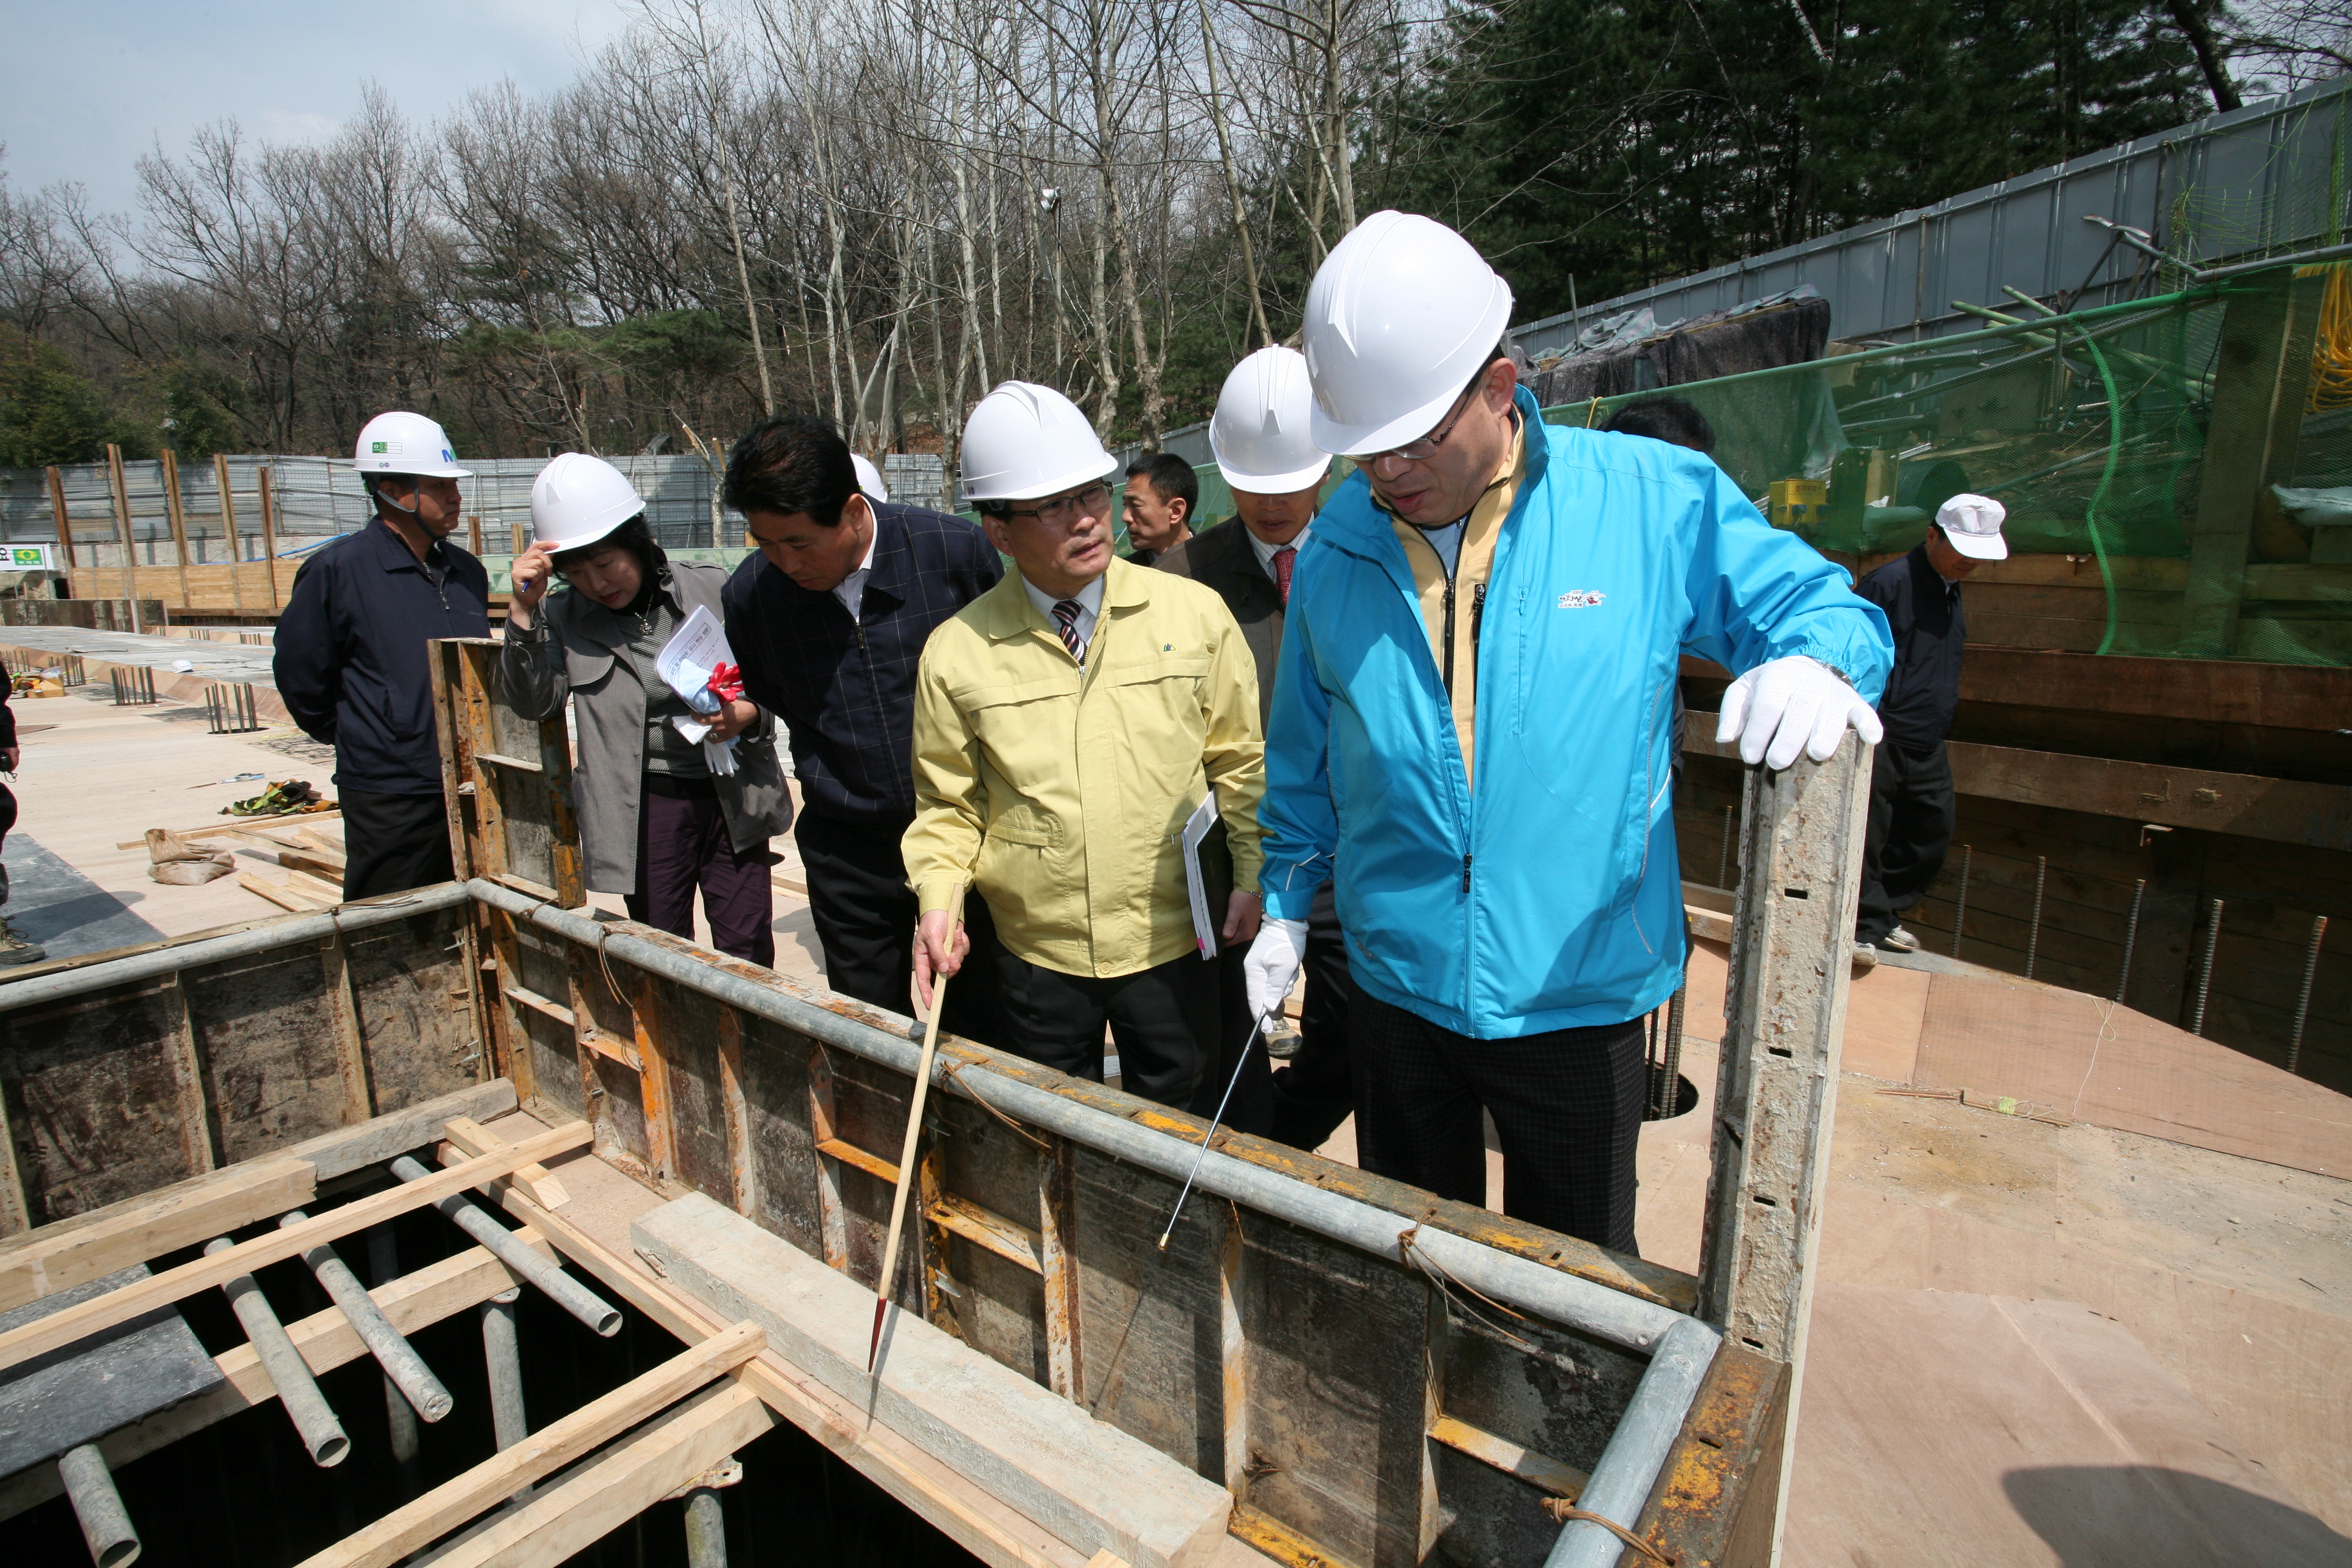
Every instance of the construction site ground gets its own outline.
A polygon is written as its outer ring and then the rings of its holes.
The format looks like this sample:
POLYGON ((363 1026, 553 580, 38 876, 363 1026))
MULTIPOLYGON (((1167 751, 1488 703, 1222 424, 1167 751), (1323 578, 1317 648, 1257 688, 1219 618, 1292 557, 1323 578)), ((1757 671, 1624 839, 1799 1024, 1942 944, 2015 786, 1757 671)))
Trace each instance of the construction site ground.
MULTIPOLYGON (((2073 993, 1924 954, 1857 974, 1852 994, 1782 1560, 1790 1564, 2347 1564, 2352 1551, 2352 1101, 2177 1029, 2073 993)), ((283 725, 242 736, 208 734, 200 688, 152 706, 117 707, 102 671, 86 688, 14 704, 23 748, 17 826, 6 838, 12 924, 59 958, 282 913, 234 876, 188 888, 150 880, 142 831, 225 822, 220 807, 261 787, 237 773, 307 778, 331 795, 331 758, 283 725)), ((1700 1091, 1695 1110, 1643 1130, 1638 1229, 1643 1256, 1685 1270, 1696 1266, 1727 953, 1704 940, 1694 957, 1683 1073, 1700 1091)), ((774 872, 779 971, 819 985, 823 970, 789 837, 774 872)), ((222 840, 253 877, 281 878, 267 849, 222 840)), ((1346 1126, 1323 1152, 1353 1158, 1346 1126)), ((1490 1154, 1490 1200, 1499 1205, 1500 1155, 1490 1154)))

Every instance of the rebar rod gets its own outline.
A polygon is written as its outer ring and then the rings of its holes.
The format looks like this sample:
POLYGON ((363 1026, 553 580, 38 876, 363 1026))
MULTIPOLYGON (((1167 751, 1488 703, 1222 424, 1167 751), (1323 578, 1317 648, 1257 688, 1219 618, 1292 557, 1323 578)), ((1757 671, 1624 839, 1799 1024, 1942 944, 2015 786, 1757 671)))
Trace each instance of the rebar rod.
POLYGON ((1734 808, 1727 805, 1723 811, 1723 823, 1717 877, 1714 885, 1719 889, 1727 887, 1731 858, 1734 808))
POLYGON ((2132 962, 2147 880, 2139 878, 2137 882, 2129 912, 2115 1001, 2119 1004, 2124 1001, 2132 962))
MULTIPOLYGON (((419 1428, 415 1411, 388 1374, 382 1378, 391 1449, 395 1462, 406 1472, 413 1470, 420 1450, 419 1428)), ((369 1233, 370 1268, 380 1286, 399 1276, 395 1234, 390 1221, 373 1227, 369 1233)), ((410 1491, 417 1489, 417 1478, 413 1474, 404 1474, 410 1491)))
POLYGON ((1959 957, 1963 933, 1972 862, 1972 846, 1964 844, 1962 869, 1957 900, 1951 956, 1957 961, 1959 957))
POLYGON ((522 1441, 528 1435, 514 1307, 521 1293, 517 1286, 482 1301, 479 1308, 496 1447, 502 1451, 522 1441))
POLYGON ((2030 979, 2033 976, 2038 952, 2038 942, 2043 906, 2047 868, 2047 857, 2037 857, 2037 872, 2031 919, 2024 976, 2030 979))
POLYGON ((1679 1060, 1682 1051, 1687 994, 1687 959, 1685 981, 1673 994, 1667 1009, 1666 1038, 1663 1052, 1664 1070, 1663 1099, 1659 1112, 1659 1119, 1669 1119, 1675 1115, 1679 1101, 1679 1060))
MULTIPOLYGON (((418 1415, 428 1423, 438 1423, 455 1405, 446 1388, 374 1301, 369 1292, 330 1244, 322 1244, 299 1255, 389 1378, 418 1415)), ((298 1208, 280 1217, 281 1228, 300 1224, 310 1216, 298 1208)))
MULTIPOLYGON (((619 1331, 624 1315, 532 1248, 460 1194, 454 1194, 432 1205, 497 1257, 505 1265, 602 1336, 608 1337, 619 1331)), ((391 1162, 391 1170, 402 1182, 415 1182, 431 1173, 413 1157, 404 1155, 391 1162)))
POLYGON ((87 1442, 69 1450, 57 1460, 59 1474, 79 1521, 96 1568, 126 1568, 141 1555, 142 1544, 98 1445, 87 1442))
POLYGON ((2223 900, 2216 898, 2210 902, 2208 927, 2198 983, 2191 1033, 2201 1037, 2204 1024, 2223 910, 2223 900))
MULTIPOLYGON (((222 1286, 264 1372, 268 1375, 280 1403, 315 1464, 331 1468, 348 1456, 350 1443, 344 1429, 254 1276, 249 1274, 235 1277, 222 1286)), ((209 1256, 234 1247, 234 1239, 224 1237, 208 1242, 204 1250, 209 1256)))
POLYGON ((2300 1053, 2324 938, 2328 923, 2328 916, 2315 916, 2285 1068, 2292 1074, 2298 1074, 2300 1053))

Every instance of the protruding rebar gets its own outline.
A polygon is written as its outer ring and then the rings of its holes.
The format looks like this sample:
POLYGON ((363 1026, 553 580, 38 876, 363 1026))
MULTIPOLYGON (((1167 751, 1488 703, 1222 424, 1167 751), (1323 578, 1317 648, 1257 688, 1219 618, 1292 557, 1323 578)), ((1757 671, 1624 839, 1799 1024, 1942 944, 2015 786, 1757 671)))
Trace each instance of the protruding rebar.
POLYGON ((2042 913, 2048 857, 2037 857, 2037 872, 2032 911, 2024 976, 2029 979, 2033 976, 2038 952, 2038 942, 2042 913))
POLYGON ((2285 1068, 2292 1075, 2298 1072, 2300 1053, 2324 938, 2328 923, 2328 916, 2315 916, 2285 1068))
MULTIPOLYGON (((417 1491, 420 1482, 415 1472, 420 1447, 419 1430, 415 1414, 396 1384, 385 1374, 383 1384, 392 1456, 404 1471, 404 1478, 410 1492, 417 1491)), ((373 1227, 369 1231, 370 1269, 380 1286, 399 1276, 395 1233, 388 1221, 373 1227)))
MULTIPOLYGON (((417 1414, 427 1423, 437 1423, 452 1410, 455 1403, 449 1392, 387 1317, 331 1245, 324 1243, 299 1255, 389 1378, 417 1414)), ((281 1217, 281 1227, 298 1225, 309 1216, 298 1208, 281 1217)))
POLYGON ((518 1286, 483 1301, 479 1308, 496 1447, 502 1451, 522 1441, 528 1434, 514 1308, 520 1293, 518 1286))
POLYGON ((2129 912, 2115 1000, 2118 1005, 2124 1001, 2132 963, 2137 930, 2147 882, 2146 878, 2136 880, 2135 889, 2129 912))
MULTIPOLYGON (((270 1378, 281 1404, 315 1463, 323 1468, 334 1467, 348 1456, 350 1442, 337 1416, 319 1388, 311 1371, 291 1341, 256 1279, 249 1274, 236 1277, 222 1286, 263 1370, 270 1378)), ((206 1244, 205 1252, 211 1256, 236 1245, 230 1237, 218 1237, 206 1244)))
POLYGON ((2202 1036, 2223 909, 2223 900, 2216 898, 2210 902, 2208 928, 2198 984, 2191 1030, 2192 1035, 2202 1036))
POLYGON ((141 1555, 142 1545, 99 1447, 88 1442, 69 1450, 57 1460, 59 1474, 79 1521, 96 1568, 126 1568, 141 1555))
MULTIPOLYGON (((447 1196, 433 1205, 519 1275, 602 1336, 616 1334, 623 1321, 623 1314, 527 1245, 460 1194, 447 1196)), ((403 1182, 415 1182, 431 1173, 414 1158, 403 1155, 391 1163, 391 1170, 403 1182)))
POLYGON ((1687 996, 1687 980, 1674 992, 1667 1009, 1666 1038, 1663 1050, 1663 1082, 1657 1119, 1671 1119, 1676 1112, 1679 1098, 1679 1060, 1682 1050, 1687 996))
POLYGON ((1962 869, 1957 900, 1952 945, 1952 955, 1956 960, 1959 957, 1964 931, 1965 917, 1972 863, 1972 846, 1964 843, 1962 869))

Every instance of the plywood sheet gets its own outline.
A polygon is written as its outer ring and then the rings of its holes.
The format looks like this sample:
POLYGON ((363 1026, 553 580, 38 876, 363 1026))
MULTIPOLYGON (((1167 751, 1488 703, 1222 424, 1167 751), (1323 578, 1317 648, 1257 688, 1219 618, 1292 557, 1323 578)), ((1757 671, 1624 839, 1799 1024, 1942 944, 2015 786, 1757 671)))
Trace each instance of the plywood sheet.
POLYGON ((1922 1087, 1969 1088, 2051 1105, 2077 1120, 2306 1171, 2342 1175, 2352 1164, 2352 1100, 2221 1046, 2095 997, 1988 973, 1933 974, 1914 1081, 1922 1087))
POLYGON ((2077 1302, 1828 1284, 1817 1294, 1783 1553, 1790 1568, 1878 1562, 2097 1568, 2217 1568, 2255 1562, 2275 1568, 2343 1564, 2352 1549, 2259 1463, 2126 1329, 2077 1302))

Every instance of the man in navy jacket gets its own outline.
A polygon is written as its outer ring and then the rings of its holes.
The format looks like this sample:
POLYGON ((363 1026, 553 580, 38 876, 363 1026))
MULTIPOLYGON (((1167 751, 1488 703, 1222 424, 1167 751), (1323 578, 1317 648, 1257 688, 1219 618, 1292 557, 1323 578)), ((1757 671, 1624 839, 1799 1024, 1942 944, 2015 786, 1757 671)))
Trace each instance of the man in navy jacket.
MULTIPOLYGON (((917 900, 907 883, 899 840, 916 813, 911 772, 914 677, 931 630, 997 584, 1002 562, 977 527, 956 516, 872 500, 859 490, 849 448, 829 423, 811 416, 773 418, 743 436, 730 457, 722 498, 745 517, 759 552, 740 565, 723 594, 726 629, 751 700, 784 721, 802 798, 794 829, 831 989, 898 1014, 909 1012, 917 900)), ((967 902, 966 927, 981 963, 968 961, 948 999, 942 1027, 992 1044, 1001 1043, 1001 999, 994 986, 993 926, 977 897, 967 902)))
POLYGON ((344 823, 347 860, 342 892, 347 900, 448 880, 454 876, 426 645, 428 639, 488 637, 488 574, 479 562, 446 538, 461 521, 460 479, 467 478, 439 424, 411 412, 377 416, 360 434, 356 462, 376 513, 367 526, 317 551, 301 567, 277 627, 273 665, 276 687, 298 725, 315 741, 336 747, 335 782, 344 823))

